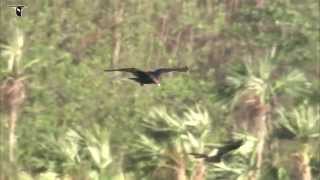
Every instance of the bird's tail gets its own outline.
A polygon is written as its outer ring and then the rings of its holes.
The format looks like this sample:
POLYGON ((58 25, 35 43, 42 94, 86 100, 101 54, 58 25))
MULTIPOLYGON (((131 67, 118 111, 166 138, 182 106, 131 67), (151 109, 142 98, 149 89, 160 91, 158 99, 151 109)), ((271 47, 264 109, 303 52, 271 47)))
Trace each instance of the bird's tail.
POLYGON ((125 69, 105 69, 104 71, 106 72, 119 71, 123 71, 125 69))
POLYGON ((138 78, 127 78, 138 83, 142 86, 143 86, 143 83, 141 81, 140 82, 138 78))
POLYGON ((134 68, 120 68, 118 69, 107 69, 103 70, 106 72, 117 71, 121 71, 135 73, 133 72, 140 71, 138 69, 134 68))
POLYGON ((189 67, 187 66, 186 66, 182 68, 184 71, 189 71, 189 67))

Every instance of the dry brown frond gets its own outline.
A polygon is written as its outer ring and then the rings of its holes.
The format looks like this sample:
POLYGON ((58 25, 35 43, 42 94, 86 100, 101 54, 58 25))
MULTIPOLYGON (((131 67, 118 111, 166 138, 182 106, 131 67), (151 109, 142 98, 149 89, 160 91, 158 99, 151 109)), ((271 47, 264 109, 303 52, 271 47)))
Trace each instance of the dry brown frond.
POLYGON ((24 83, 25 78, 21 77, 22 78, 16 78, 9 77, 11 78, 8 78, 1 84, 0 89, 0 93, 2 104, 6 110, 14 109, 18 109, 20 106, 24 101, 26 96, 25 93, 25 81, 24 83))

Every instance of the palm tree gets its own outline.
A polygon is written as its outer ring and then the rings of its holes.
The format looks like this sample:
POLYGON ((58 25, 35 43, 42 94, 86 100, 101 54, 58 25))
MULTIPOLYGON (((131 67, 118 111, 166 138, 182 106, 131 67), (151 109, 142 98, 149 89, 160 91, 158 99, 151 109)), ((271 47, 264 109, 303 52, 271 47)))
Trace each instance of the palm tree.
MULTIPOLYGON (((14 166, 13 162, 15 162, 16 158, 16 146, 17 142, 16 137, 16 129, 18 120, 18 116, 24 102, 26 98, 26 81, 27 77, 25 74, 25 70, 33 66, 39 60, 37 59, 26 62, 22 60, 22 56, 24 44, 24 36, 22 32, 18 29, 17 29, 12 39, 9 39, 9 43, 5 45, 0 45, 2 57, 7 59, 7 69, 1 69, 3 73, 4 77, 0 84, 0 109, 5 115, 6 123, 5 127, 9 128, 8 129, 8 159, 11 163, 12 167, 14 166)), ((11 168, 12 172, 16 168, 11 168)), ((8 175, 13 173, 8 172, 8 175)), ((5 167, 9 166, 7 164, 5 167)))
POLYGON ((121 166, 121 162, 117 163, 113 158, 111 154, 111 148, 109 140, 110 136, 109 131, 105 129, 97 124, 94 124, 90 127, 86 127, 86 128, 78 126, 70 129, 66 132, 65 137, 59 144, 61 150, 65 156, 68 160, 66 164, 72 171, 65 175, 70 175, 77 179, 81 179, 86 178, 95 179, 114 178, 123 179, 124 177, 122 171, 119 167, 121 166), (84 169, 83 164, 89 164, 84 169))
POLYGON ((263 158, 262 158, 265 140, 267 136, 268 121, 267 120, 268 116, 279 103, 279 98, 285 95, 285 99, 290 96, 299 97, 299 93, 305 92, 309 84, 303 73, 295 69, 287 73, 283 72, 283 65, 277 64, 275 60, 276 48, 274 47, 267 56, 259 61, 253 61, 249 58, 242 66, 233 68, 227 80, 229 84, 229 90, 234 94, 231 102, 232 112, 232 118, 235 122, 234 127, 237 132, 246 131, 257 137, 258 140, 256 160, 257 176, 259 175, 259 170, 261 167, 263 158))
POLYGON ((288 144, 281 147, 286 147, 285 152, 289 155, 283 156, 288 158, 289 164, 291 164, 290 170, 291 179, 302 180, 312 180, 311 170, 309 162, 313 152, 318 153, 319 149, 315 149, 312 151, 312 149, 318 147, 310 145, 319 142, 320 136, 320 120, 319 107, 315 107, 308 104, 309 103, 305 103, 300 105, 293 109, 288 113, 288 109, 281 108, 278 112, 279 116, 279 120, 276 125, 278 127, 282 134, 278 133, 276 134, 281 144, 288 144))
POLYGON ((0 46, 3 48, 2 55, 8 58, 8 62, 7 75, 6 79, 2 81, 0 88, 0 96, 2 104, 8 115, 9 137, 9 159, 12 163, 15 159, 16 132, 15 131, 18 118, 18 114, 23 103, 26 97, 25 86, 25 78, 22 74, 20 65, 21 63, 22 50, 24 42, 24 37, 22 33, 17 30, 17 33, 14 39, 7 45, 0 46))
MULTIPOLYGON (((150 115, 150 118, 143 121, 143 125, 145 128, 145 133, 137 135, 139 138, 134 146, 134 150, 131 157, 133 159, 147 170, 152 171, 151 175, 153 180, 161 177, 162 180, 165 177, 171 179, 186 180, 187 178, 189 152, 197 151, 200 152, 204 151, 206 141, 210 129, 209 116, 207 112, 198 107, 194 110, 189 108, 181 117, 176 114, 169 114, 165 108, 158 108, 153 110, 150 115)), ((201 161, 196 161, 192 163, 192 178, 196 180, 203 180, 205 177, 205 164, 201 161)))

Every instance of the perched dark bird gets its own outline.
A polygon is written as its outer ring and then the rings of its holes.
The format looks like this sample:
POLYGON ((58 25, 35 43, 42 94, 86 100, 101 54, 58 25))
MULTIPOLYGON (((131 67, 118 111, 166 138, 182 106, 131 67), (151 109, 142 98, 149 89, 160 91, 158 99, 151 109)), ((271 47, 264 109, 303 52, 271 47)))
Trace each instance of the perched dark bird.
POLYGON ((103 70, 107 72, 114 71, 120 71, 132 73, 135 77, 129 78, 129 79, 134 81, 138 83, 142 86, 145 84, 158 84, 156 85, 160 86, 160 76, 164 73, 166 73, 174 71, 180 72, 184 72, 188 71, 188 67, 184 67, 180 68, 162 68, 156 69, 152 71, 145 71, 134 68, 129 68, 113 69, 109 69, 103 70))
POLYGON ((189 154, 194 156, 195 158, 199 158, 203 159, 207 162, 217 163, 221 161, 224 155, 232 151, 237 149, 241 146, 243 145, 243 140, 238 140, 234 141, 230 141, 226 143, 227 144, 223 146, 219 148, 218 147, 217 153, 215 155, 211 155, 200 153, 189 153, 189 154))

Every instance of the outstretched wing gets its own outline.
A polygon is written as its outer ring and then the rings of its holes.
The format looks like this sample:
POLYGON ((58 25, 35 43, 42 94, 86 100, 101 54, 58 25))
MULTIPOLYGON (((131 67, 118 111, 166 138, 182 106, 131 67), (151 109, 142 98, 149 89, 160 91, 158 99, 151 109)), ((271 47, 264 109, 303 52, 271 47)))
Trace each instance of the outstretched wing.
POLYGON ((239 148, 243 143, 243 140, 240 140, 236 141, 230 141, 225 145, 219 148, 217 154, 213 155, 213 156, 205 154, 197 153, 188 153, 196 158, 201 158, 205 159, 205 161, 213 163, 215 162, 219 162, 221 161, 223 156, 229 152, 239 148))
POLYGON ((224 145, 224 146, 219 148, 218 154, 221 155, 225 154, 236 149, 237 149, 244 143, 243 140, 238 140, 236 141, 229 141, 228 144, 224 145))
POLYGON ((199 153, 188 153, 191 155, 195 157, 196 158, 208 158, 208 155, 199 153))
POLYGON ((141 76, 145 76, 146 74, 145 72, 136 68, 121 68, 117 69, 106 69, 103 71, 110 72, 117 71, 128 72, 134 74, 134 75, 139 77, 141 76))
POLYGON ((192 155, 197 159, 203 159, 207 162, 213 163, 218 162, 222 161, 221 160, 222 155, 219 155, 209 156, 205 154, 195 153, 190 153, 188 154, 192 155))
POLYGON ((161 74, 170 72, 174 71, 181 72, 185 72, 189 70, 190 69, 186 66, 187 67, 177 68, 160 68, 153 71, 151 73, 157 76, 160 76, 161 74))

